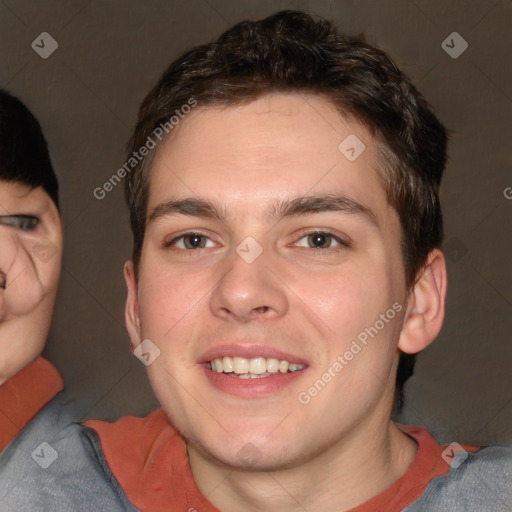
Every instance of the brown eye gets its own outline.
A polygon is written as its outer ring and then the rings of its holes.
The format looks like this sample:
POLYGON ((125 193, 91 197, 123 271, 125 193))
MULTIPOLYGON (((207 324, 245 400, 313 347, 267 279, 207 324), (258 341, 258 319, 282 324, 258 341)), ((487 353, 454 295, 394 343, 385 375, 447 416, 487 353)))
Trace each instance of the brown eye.
POLYGON ((316 230, 315 231, 307 233, 300 237, 298 241, 294 245, 302 248, 318 250, 321 249, 327 251, 341 250, 350 247, 350 242, 346 241, 342 238, 328 231, 316 230))
POLYGON ((187 249, 192 249, 201 248, 205 247, 206 243, 206 239, 207 238, 202 235, 198 234, 188 234, 184 236, 183 235, 184 244, 187 249))
POLYGON ((324 233, 316 233, 308 235, 308 243, 310 247, 315 248, 329 248, 333 238, 331 235, 324 233))
POLYGON ((208 248, 215 247, 215 244, 205 235, 198 233, 192 232, 188 232, 190 233, 185 233, 164 244, 166 248, 170 248, 182 250, 188 250, 208 248))
POLYGON ((333 249, 339 246, 346 246, 347 244, 343 242, 340 238, 332 234, 327 232, 316 231, 305 235, 300 238, 296 245, 300 247, 304 247, 310 249, 333 249))

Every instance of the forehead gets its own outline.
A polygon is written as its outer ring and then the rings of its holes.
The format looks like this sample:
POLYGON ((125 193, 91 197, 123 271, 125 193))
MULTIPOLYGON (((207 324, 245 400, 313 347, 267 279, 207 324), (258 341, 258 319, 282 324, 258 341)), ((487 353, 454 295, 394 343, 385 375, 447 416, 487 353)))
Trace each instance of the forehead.
POLYGON ((32 188, 20 182, 7 182, 0 179, 0 215, 7 215, 15 213, 20 213, 21 210, 29 210, 35 213, 44 211, 51 207, 53 203, 49 196, 42 187, 32 188))
POLYGON ((269 202, 304 195, 339 193, 363 203, 386 207, 385 193, 377 172, 377 155, 375 142, 368 130, 360 123, 344 116, 327 100, 318 96, 293 94, 274 94, 265 96, 244 105, 219 108, 198 108, 185 117, 158 149, 152 165, 148 212, 171 196, 181 197, 200 196, 228 204, 234 208, 238 217, 250 215, 267 209, 269 202))

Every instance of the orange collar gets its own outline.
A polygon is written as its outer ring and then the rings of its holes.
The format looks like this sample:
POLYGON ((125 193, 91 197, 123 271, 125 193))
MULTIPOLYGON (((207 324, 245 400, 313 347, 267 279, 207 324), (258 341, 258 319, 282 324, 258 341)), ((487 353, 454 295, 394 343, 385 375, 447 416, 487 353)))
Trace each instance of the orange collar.
POLYGON ((39 356, 38 358, 0 386, 0 452, 4 449, 30 420, 63 388, 63 381, 56 368, 48 361, 39 356))
MULTIPOLYGON (((169 512, 195 509, 204 512, 220 512, 200 492, 193 478, 187 458, 185 441, 169 421, 164 411, 160 409, 145 418, 125 417, 113 424, 95 420, 86 422, 85 425, 95 430, 99 435, 104 453, 111 470, 132 503, 144 512, 169 512)), ((401 429, 418 443, 418 451, 415 459, 405 474, 386 490, 355 508, 350 512, 393 512, 402 510, 421 496, 432 479, 445 474, 449 471, 449 466, 441 456, 443 449, 426 430, 420 427, 399 426, 401 429)))
MULTIPOLYGON (((199 491, 189 467, 185 441, 169 421, 164 411, 161 409, 144 418, 125 416, 114 424, 92 419, 84 424, 98 432, 106 459, 113 473, 131 502, 144 512, 169 512, 195 509, 204 512, 220 512, 199 491)), ((0 387, 0 451, 4 449, 27 423, 63 388, 62 379, 54 366, 43 358, 39 357, 0 387)), ((405 474, 386 490, 350 511, 355 512, 398 512, 419 498, 433 478, 446 474, 450 468, 441 456, 443 449, 426 430, 420 427, 400 426, 402 430, 418 443, 418 450, 415 459, 405 474)), ((474 447, 462 446, 469 451, 475 451, 474 447)))

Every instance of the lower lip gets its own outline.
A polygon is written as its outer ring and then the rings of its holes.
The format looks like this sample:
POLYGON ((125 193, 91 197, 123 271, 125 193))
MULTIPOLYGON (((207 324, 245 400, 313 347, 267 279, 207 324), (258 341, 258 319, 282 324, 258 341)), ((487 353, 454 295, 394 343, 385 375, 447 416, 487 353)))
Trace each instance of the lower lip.
POLYGON ((307 368, 297 371, 288 373, 280 373, 272 374, 268 377, 244 379, 231 377, 226 374, 213 372, 203 365, 203 369, 205 375, 212 385, 221 391, 233 395, 244 397, 259 397, 272 394, 278 392, 301 377, 307 368))

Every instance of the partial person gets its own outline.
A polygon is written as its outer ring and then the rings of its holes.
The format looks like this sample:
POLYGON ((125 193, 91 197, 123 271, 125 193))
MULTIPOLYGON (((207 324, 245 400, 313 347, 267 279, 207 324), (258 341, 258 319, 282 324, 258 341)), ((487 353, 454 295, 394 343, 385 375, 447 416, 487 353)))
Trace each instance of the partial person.
POLYGON ((59 281, 62 251, 62 225, 59 211, 58 184, 51 162, 46 141, 37 120, 21 101, 4 90, 0 90, 0 409, 0 451, 4 448, 10 439, 17 434, 35 413, 62 388, 62 381, 57 371, 46 361, 40 357, 48 335, 59 281), (31 372, 40 371, 42 380, 36 383, 30 379, 31 372))

